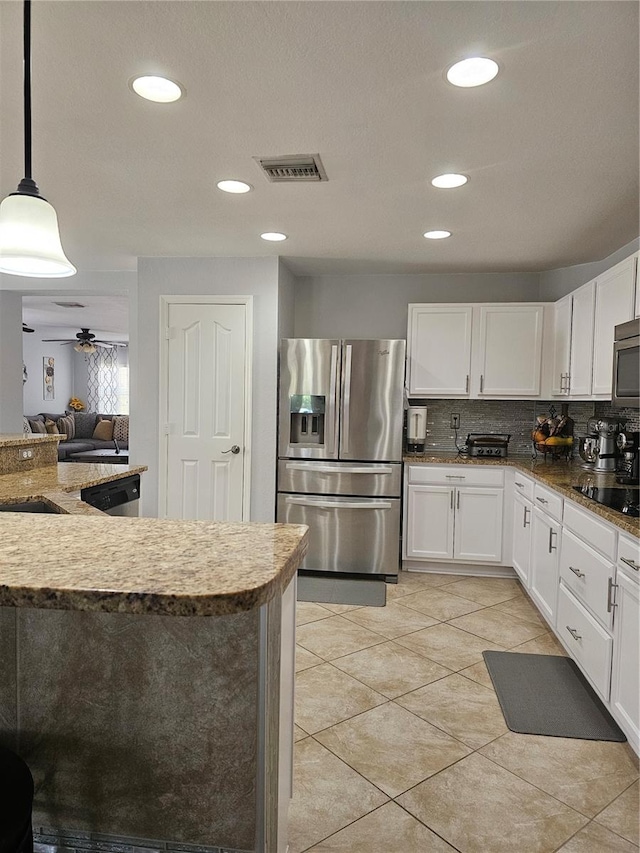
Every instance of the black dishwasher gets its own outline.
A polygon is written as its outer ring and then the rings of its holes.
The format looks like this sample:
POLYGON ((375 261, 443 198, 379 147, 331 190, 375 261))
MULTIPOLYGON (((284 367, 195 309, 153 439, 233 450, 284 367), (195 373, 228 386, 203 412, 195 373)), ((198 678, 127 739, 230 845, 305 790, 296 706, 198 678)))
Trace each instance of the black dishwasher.
POLYGON ((140 496, 140 476, 136 474, 98 485, 82 489, 80 493, 81 500, 110 515, 125 516, 137 516, 140 496))

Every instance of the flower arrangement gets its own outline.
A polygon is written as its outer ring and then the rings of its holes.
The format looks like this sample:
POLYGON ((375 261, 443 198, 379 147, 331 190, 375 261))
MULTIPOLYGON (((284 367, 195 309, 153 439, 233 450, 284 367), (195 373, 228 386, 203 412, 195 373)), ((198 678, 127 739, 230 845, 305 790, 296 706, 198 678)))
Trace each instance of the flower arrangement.
POLYGON ((85 407, 84 403, 80 399, 76 397, 72 397, 69 402, 68 407, 78 412, 82 411, 85 407))

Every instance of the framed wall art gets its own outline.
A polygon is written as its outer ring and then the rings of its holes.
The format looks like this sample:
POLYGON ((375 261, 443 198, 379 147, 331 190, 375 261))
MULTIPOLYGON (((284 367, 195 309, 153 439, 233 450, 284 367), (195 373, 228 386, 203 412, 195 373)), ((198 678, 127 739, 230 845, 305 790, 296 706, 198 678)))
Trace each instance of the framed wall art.
POLYGON ((43 397, 45 401, 50 401, 55 399, 55 361, 54 357, 43 357, 43 397))

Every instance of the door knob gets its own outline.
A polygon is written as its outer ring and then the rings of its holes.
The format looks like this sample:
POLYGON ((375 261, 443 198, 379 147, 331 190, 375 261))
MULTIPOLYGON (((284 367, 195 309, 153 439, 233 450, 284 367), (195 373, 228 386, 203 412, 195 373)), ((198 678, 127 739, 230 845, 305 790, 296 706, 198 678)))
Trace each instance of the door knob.
POLYGON ((223 451, 221 452, 224 454, 230 453, 237 454, 240 452, 240 447, 237 445, 233 445, 229 450, 223 451))

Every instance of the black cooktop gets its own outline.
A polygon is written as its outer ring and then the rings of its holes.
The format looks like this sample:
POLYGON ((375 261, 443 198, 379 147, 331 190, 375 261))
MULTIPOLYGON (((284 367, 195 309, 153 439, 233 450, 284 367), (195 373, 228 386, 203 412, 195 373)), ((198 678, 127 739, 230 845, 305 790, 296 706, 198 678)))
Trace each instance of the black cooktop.
POLYGON ((573 486, 574 490, 595 501, 607 507, 622 513, 628 516, 636 518, 640 516, 639 506, 640 496, 640 487, 634 486, 622 486, 615 488, 606 488, 590 485, 573 486))

